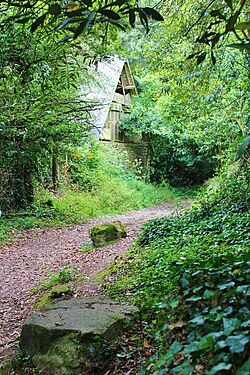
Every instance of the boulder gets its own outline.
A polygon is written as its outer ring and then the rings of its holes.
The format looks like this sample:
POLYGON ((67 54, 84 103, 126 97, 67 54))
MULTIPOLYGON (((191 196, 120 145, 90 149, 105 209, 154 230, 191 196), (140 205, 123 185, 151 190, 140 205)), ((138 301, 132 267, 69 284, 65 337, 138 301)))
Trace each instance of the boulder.
POLYGON ((96 225, 89 228, 89 235, 95 247, 99 247, 104 245, 112 241, 117 240, 121 238, 126 238, 127 234, 121 222, 119 221, 114 221, 116 222, 111 222, 109 223, 96 225))
POLYGON ((116 337, 125 323, 139 310, 135 306, 125 305, 121 305, 113 301, 108 300, 103 297, 96 296, 68 300, 57 303, 53 307, 38 311, 32 313, 23 325, 19 344, 22 351, 26 354, 31 355, 33 361, 40 374, 51 375, 69 375, 82 374, 95 368, 101 360, 103 361, 106 347, 105 342, 116 337))

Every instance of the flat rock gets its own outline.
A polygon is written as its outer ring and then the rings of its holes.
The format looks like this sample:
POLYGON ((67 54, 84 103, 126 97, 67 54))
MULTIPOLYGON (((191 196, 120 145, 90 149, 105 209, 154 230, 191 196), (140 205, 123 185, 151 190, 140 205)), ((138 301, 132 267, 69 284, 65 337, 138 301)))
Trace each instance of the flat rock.
POLYGON ((98 353, 101 354, 103 343, 117 336, 123 326, 124 322, 128 321, 138 310, 135 306, 122 305, 99 296, 93 297, 85 297, 77 299, 72 299, 60 302, 49 308, 39 311, 33 312, 23 325, 19 344, 22 351, 27 354, 31 355, 36 366, 41 373, 52 374, 79 374, 83 371, 89 371, 93 362, 92 358, 98 353))

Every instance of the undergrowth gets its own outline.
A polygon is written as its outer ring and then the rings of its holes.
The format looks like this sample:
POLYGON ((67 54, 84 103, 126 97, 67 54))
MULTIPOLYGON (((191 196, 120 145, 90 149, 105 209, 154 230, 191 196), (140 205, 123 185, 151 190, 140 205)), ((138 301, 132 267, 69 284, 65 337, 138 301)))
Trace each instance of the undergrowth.
MULTIPOLYGON (((133 173, 124 167, 124 161, 127 155, 115 153, 106 147, 102 148, 94 144, 88 149, 85 148, 72 151, 71 158, 68 158, 67 165, 63 167, 64 173, 61 182, 60 189, 56 192, 44 188, 40 182, 36 187, 35 204, 20 212, 4 212, 0 218, 0 243, 4 243, 16 237, 21 235, 22 231, 48 226, 58 226, 62 227, 68 224, 84 222, 87 218, 124 213, 125 211, 140 209, 153 205, 162 203, 178 197, 178 191, 170 189, 168 185, 157 186, 147 183, 141 179, 141 175, 133 173)), ((181 191, 179 196, 183 197, 183 191, 181 191)))
POLYGON ((33 287, 30 291, 31 294, 37 294, 37 293, 45 291, 56 285, 60 284, 67 283, 70 281, 75 280, 77 277, 77 271, 78 271, 76 267, 72 267, 70 264, 66 264, 56 273, 49 272, 51 273, 49 273, 47 278, 40 281, 37 285, 33 287))
POLYGON ((153 220, 146 224, 135 246, 125 258, 117 264, 109 277, 110 283, 108 291, 111 296, 126 299, 140 306, 145 335, 157 349, 155 354, 148 361, 145 357, 143 367, 140 374, 178 374, 182 375, 197 374, 230 374, 245 375, 249 374, 250 362, 249 363, 250 345, 249 324, 250 320, 249 301, 250 291, 249 282, 250 260, 250 210, 249 170, 240 169, 228 177, 225 173, 218 182, 214 182, 203 197, 192 209, 177 217, 169 217, 153 220))

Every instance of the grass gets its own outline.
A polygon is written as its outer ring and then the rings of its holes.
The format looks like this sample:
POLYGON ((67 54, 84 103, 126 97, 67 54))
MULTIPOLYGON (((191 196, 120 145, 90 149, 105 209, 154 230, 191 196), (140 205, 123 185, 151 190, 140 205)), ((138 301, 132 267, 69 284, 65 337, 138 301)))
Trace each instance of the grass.
POLYGON ((60 190, 55 194, 37 184, 36 188, 35 201, 33 207, 29 207, 24 211, 11 213, 6 215, 4 212, 0 219, 0 245, 21 236, 26 231, 30 229, 35 229, 43 227, 63 227, 69 224, 76 223, 83 223, 89 218, 120 214, 132 210, 139 210, 150 206, 177 199, 179 197, 190 197, 190 190, 180 191, 170 188, 167 184, 159 186, 144 182, 136 175, 124 168, 121 160, 121 156, 111 153, 107 148, 103 149, 98 148, 94 150, 92 160, 85 160, 86 158, 75 163, 74 168, 61 183, 60 190))
POLYGON ((22 233, 30 229, 35 229, 43 227, 63 227, 69 224, 76 223, 83 223, 89 218, 98 217, 123 213, 130 210, 138 210, 153 205, 174 199, 175 195, 166 188, 153 186, 140 181, 136 181, 133 186, 119 180, 108 181, 97 191, 93 193, 86 193, 72 189, 68 186, 64 188, 54 197, 51 193, 50 200, 54 206, 45 209, 42 204, 37 203, 34 207, 24 212, 19 212, 13 215, 0 217, 0 245, 21 236, 22 233))
POLYGON ((51 273, 49 274, 47 279, 42 280, 34 287, 30 290, 31 295, 32 294, 36 294, 47 290, 59 284, 66 283, 67 283, 76 279, 77 277, 77 269, 68 264, 66 264, 56 273, 51 273))

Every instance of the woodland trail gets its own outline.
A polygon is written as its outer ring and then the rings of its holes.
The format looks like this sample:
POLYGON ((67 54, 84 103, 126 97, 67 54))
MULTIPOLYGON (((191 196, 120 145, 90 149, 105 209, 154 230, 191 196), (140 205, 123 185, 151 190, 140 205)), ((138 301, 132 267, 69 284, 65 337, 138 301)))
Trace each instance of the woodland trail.
MULTIPOLYGON (((30 289, 51 273, 56 273, 66 264, 77 268, 77 272, 84 275, 84 281, 74 283, 74 297, 98 294, 98 284, 91 281, 96 274, 104 269, 117 257, 127 251, 137 237, 140 227, 149 220, 159 217, 170 215, 176 213, 174 202, 170 202, 138 211, 131 211, 124 214, 94 219, 90 219, 81 225, 71 225, 63 229, 51 229, 32 231, 27 231, 24 237, 15 241, 10 245, 0 247, 1 266, 0 271, 0 362, 9 354, 13 353, 15 342, 19 335, 24 320, 30 312, 37 297, 29 293, 30 289), (94 224, 118 220, 125 225, 128 234, 127 238, 119 240, 119 241, 96 250, 94 249, 88 252, 81 251, 84 243, 89 241, 88 228, 94 224)), ((183 201, 184 206, 188 207, 189 201, 183 201)))

